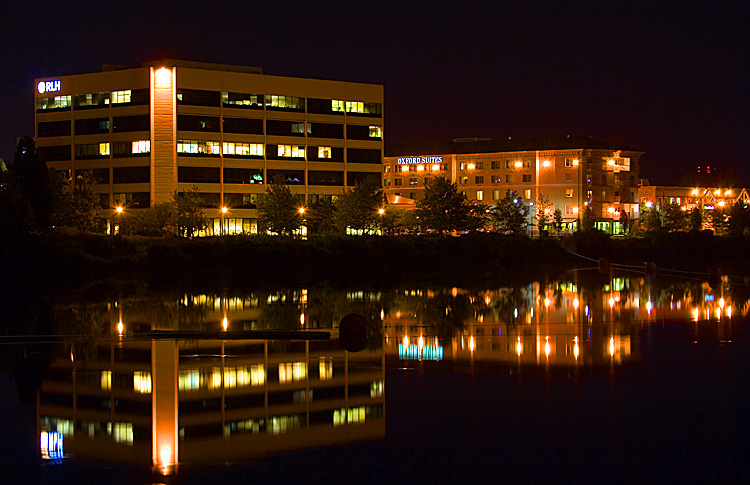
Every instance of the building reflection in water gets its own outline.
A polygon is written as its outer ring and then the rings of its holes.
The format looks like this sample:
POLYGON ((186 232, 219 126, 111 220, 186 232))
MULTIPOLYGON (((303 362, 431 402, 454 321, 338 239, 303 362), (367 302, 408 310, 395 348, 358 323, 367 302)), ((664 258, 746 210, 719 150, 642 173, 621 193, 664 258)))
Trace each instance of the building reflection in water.
POLYGON ((63 357, 57 360, 38 393, 38 434, 42 451, 59 457, 63 437, 65 453, 153 465, 168 474, 176 463, 220 463, 238 461, 291 449, 381 438, 385 435, 385 360, 445 360, 539 366, 616 366, 639 358, 639 344, 651 325, 670 320, 695 322, 695 340, 701 339, 701 329, 710 326, 721 339, 731 339, 731 318, 748 315, 749 296, 735 294, 727 283, 713 290, 708 284, 689 280, 661 281, 639 277, 584 280, 576 275, 572 279, 484 290, 449 288, 416 288, 381 291, 342 291, 323 288, 251 293, 243 296, 190 295, 168 298, 126 299, 83 309, 77 307, 60 309, 60 334, 89 334, 68 344, 63 357), (152 329, 209 330, 294 330, 332 328, 332 341, 196 340, 149 340, 139 336, 152 329), (337 341, 336 326, 344 315, 353 312, 365 315, 370 322, 371 346, 359 353, 345 352, 337 341))
POLYGON ((177 463, 220 463, 245 460, 286 450, 381 438, 385 435, 384 356, 382 349, 351 353, 341 349, 338 341, 196 340, 150 340, 129 337, 127 322, 121 336, 118 322, 111 338, 97 340, 89 350, 89 359, 77 359, 74 342, 71 358, 59 359, 38 393, 38 420, 40 437, 59 431, 65 443, 65 454, 153 465, 162 473, 170 474, 177 463))

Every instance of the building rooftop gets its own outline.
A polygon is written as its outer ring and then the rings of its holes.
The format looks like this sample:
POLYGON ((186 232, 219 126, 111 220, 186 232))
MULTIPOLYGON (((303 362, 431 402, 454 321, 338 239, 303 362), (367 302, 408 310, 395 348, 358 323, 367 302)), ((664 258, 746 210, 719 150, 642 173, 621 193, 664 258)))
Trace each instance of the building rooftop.
MULTIPOLYGON (((263 74, 263 70, 259 67, 230 65, 171 59, 161 59, 142 63, 140 67, 178 67, 196 69, 200 69, 216 71, 221 71, 256 74, 263 74)), ((103 64, 102 71, 124 70, 132 68, 131 66, 112 64, 103 64)))
POLYGON ((386 157, 397 156, 409 156, 443 154, 462 154, 548 150, 581 149, 618 150, 642 152, 642 151, 616 143, 585 136, 568 136, 564 137, 549 137, 527 138, 489 139, 483 138, 457 139, 450 142, 419 144, 410 144, 386 146, 386 157))

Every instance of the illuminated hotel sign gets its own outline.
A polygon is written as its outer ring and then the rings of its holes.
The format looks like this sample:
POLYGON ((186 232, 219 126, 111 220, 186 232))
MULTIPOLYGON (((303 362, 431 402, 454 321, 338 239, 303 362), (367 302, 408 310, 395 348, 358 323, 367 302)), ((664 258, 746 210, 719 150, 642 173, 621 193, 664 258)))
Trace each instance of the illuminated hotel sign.
POLYGON ((47 92, 56 92, 61 90, 61 80, 54 80, 52 81, 40 81, 37 86, 37 89, 40 94, 47 92))
POLYGON ((443 159, 443 156, 434 156, 430 157, 401 157, 397 159, 399 165, 413 164, 442 163, 443 159))

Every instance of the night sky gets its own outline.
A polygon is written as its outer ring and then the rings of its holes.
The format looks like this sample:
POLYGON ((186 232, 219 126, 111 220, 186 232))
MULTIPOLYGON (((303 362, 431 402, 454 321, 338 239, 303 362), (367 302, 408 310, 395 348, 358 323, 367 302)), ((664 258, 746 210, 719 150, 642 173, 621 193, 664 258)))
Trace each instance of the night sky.
POLYGON ((140 2, 12 2, 3 7, 0 49, 2 91, 0 95, 0 156, 11 161, 17 135, 33 134, 34 78, 100 71, 103 63, 139 66, 144 61, 168 58, 262 67, 267 74, 375 83, 385 85, 385 145, 448 141, 456 137, 592 136, 645 151, 641 172, 658 184, 676 183, 699 165, 710 165, 721 172, 736 170, 743 184, 750 185, 750 104, 747 97, 750 74, 750 7, 741 2, 609 2, 430 2, 140 2))

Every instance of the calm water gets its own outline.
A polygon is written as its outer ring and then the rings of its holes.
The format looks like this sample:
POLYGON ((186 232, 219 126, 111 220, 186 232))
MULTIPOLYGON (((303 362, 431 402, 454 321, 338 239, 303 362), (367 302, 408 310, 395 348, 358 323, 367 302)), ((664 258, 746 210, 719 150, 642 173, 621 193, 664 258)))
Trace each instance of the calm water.
POLYGON ((604 275, 579 270, 559 279, 501 288, 404 287, 383 289, 290 288, 275 290, 159 295, 140 291, 81 302, 12 301, 3 303, 3 323, 16 335, 3 338, 1 463, 9 482, 198 483, 303 482, 436 483, 477 481, 630 482, 636 480, 738 482, 749 472, 750 342, 747 319, 750 289, 742 280, 728 278, 714 289, 699 277, 649 280, 636 273, 604 275), (229 336, 244 330, 329 331, 331 339, 151 339, 146 334, 153 329, 216 332, 229 336), (367 347, 358 353, 345 350, 337 325, 349 312, 364 315, 370 323, 367 347))

